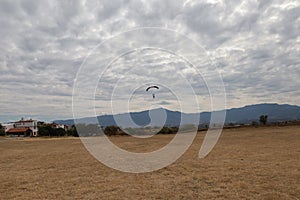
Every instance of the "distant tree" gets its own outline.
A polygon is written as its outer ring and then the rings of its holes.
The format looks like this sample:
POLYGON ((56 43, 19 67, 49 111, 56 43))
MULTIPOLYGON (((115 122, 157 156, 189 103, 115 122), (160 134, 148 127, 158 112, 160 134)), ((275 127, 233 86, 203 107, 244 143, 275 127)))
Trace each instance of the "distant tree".
POLYGON ((268 117, 267 115, 261 115, 259 118, 260 123, 264 125, 267 123, 268 117))
POLYGON ((85 124, 81 123, 79 124, 73 125, 68 131, 67 135, 74 135, 72 136, 78 137, 80 134, 80 137, 86 137, 103 135, 103 133, 98 125, 94 124, 85 124))
POLYGON ((176 134, 178 132, 179 128, 180 127, 169 127, 169 129, 172 134, 176 134))
POLYGON ((54 136, 65 136, 66 135, 66 131, 62 128, 55 128, 57 129, 53 129, 54 133, 54 136))
POLYGON ((49 131, 46 126, 39 126, 39 131, 38 129, 39 135, 40 136, 50 136, 49 133, 49 131))
POLYGON ((170 128, 168 127, 164 127, 157 133, 162 134, 171 134, 172 132, 170 128))
POLYGON ((231 122, 227 124, 229 125, 227 126, 233 127, 234 125, 235 124, 231 122))
POLYGON ((121 131, 119 127, 115 126, 107 126, 106 128, 105 126, 104 133, 109 136, 118 134, 120 131, 121 131))
POLYGON ((5 131, 3 126, 2 125, 1 123, 0 125, 0 136, 1 136, 5 135, 5 131))
POLYGON ((101 135, 102 132, 99 126, 95 124, 89 124, 85 126, 85 132, 86 130, 88 134, 86 135, 91 136, 101 135))
POLYGON ((187 124, 183 125, 180 129, 182 131, 191 131, 196 129, 196 126, 193 124, 187 124))
POLYGON ((38 121, 37 124, 39 126, 41 126, 45 124, 46 123, 42 121, 38 121))
POLYGON ((254 126, 258 126, 258 122, 256 121, 252 121, 251 125, 254 126))
POLYGON ((66 134, 69 136, 78 137, 79 137, 79 136, 76 129, 75 125, 72 125, 70 129, 68 129, 66 134))
POLYGON ((50 136, 48 137, 55 136, 64 136, 66 135, 66 131, 62 128, 54 128, 49 125, 45 124, 47 125, 40 125, 39 128, 39 136, 50 136))

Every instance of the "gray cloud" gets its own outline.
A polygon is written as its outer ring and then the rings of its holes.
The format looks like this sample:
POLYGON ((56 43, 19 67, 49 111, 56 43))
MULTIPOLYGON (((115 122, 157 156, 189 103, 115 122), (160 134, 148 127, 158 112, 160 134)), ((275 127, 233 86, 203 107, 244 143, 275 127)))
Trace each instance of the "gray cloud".
MULTIPOLYGON (((1 0, 0 5, 0 90, 0 110, 1 114, 0 121, 6 121, 29 115, 48 120, 72 116, 71 106, 73 85, 76 74, 81 64, 90 51, 97 45, 115 35, 134 28, 155 26, 170 29, 181 33, 194 40, 206 50, 211 60, 217 67, 217 71, 222 74, 228 98, 228 108, 269 101, 281 103, 299 104, 300 98, 298 90, 300 83, 299 31, 300 27, 300 4, 298 0, 278 1, 235 1, 225 2, 216 0, 196 1, 191 0, 183 1, 131 1, 127 0, 103 1, 37 1, 31 0, 15 1, 1 0)), ((103 86, 96 99, 108 100, 116 81, 121 82, 122 89, 118 101, 122 101, 123 95, 134 87, 151 77, 151 68, 159 75, 152 81, 158 81, 164 77, 169 88, 176 88, 184 94, 184 88, 180 89, 180 73, 188 80, 195 90, 205 110, 210 110, 204 107, 209 106, 207 89, 204 81, 178 57, 157 51, 146 51, 139 54, 134 54, 123 57, 114 64, 114 69, 108 71, 103 78, 103 86), (128 74, 127 70, 129 65, 136 65, 128 74), (119 80, 123 73, 125 80, 119 80)), ((216 69, 206 65, 200 65, 199 71, 204 74, 211 73, 216 69)), ((142 110, 143 106, 141 99, 136 98, 134 108, 142 110)), ((153 35, 153 41, 168 43, 159 35, 153 35)), ((111 112, 102 105, 97 105, 102 113, 111 112)), ((203 58, 196 58, 191 61, 198 64, 204 62, 203 58)), ((173 100, 165 99, 169 106, 176 107, 173 100)), ((134 42, 143 42, 143 37, 131 38, 134 42)), ((177 41, 168 45, 184 45, 184 41, 177 41)), ((95 59, 93 67, 97 69, 99 60, 95 59)), ((88 75, 83 84, 90 84, 88 75)), ((167 93, 161 92, 161 97, 167 93)))

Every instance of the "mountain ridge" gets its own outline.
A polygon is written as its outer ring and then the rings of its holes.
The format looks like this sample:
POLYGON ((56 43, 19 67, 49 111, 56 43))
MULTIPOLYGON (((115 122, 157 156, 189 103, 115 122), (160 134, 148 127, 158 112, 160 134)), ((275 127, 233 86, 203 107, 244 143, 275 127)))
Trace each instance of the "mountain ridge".
MULTIPOLYGON (((263 103, 261 104, 257 104, 247 105, 242 107, 236 108, 225 109, 226 115, 225 123, 250 123, 254 121, 258 122, 259 116, 262 115, 268 115, 268 121, 271 122, 287 121, 292 120, 300 120, 300 106, 294 105, 285 104, 269 103, 263 103)), ((138 112, 123 113, 112 115, 112 114, 97 116, 98 122, 102 126, 118 125, 115 120, 121 121, 122 127, 132 127, 128 120, 126 121, 129 115, 135 123, 139 126, 149 126, 150 120, 149 113, 160 117, 161 113, 159 112, 165 111, 166 115, 166 121, 164 126, 179 126, 180 124, 181 116, 184 116, 185 121, 187 121, 183 123, 188 123, 190 122, 195 124, 195 118, 200 117, 200 121, 199 124, 207 124, 210 122, 211 112, 207 111, 198 113, 186 113, 178 111, 174 111, 163 108, 158 108, 150 110, 146 110, 138 112)), ((96 124, 90 122, 95 122, 95 117, 85 117, 87 118, 76 119, 76 123, 91 124, 96 124)), ((74 125, 74 119, 68 119, 66 120, 55 120, 54 122, 59 124, 74 125)), ((160 124, 150 124, 154 126, 156 125, 161 126, 160 124)), ((215 112, 225 111, 224 110, 212 111, 215 112)))

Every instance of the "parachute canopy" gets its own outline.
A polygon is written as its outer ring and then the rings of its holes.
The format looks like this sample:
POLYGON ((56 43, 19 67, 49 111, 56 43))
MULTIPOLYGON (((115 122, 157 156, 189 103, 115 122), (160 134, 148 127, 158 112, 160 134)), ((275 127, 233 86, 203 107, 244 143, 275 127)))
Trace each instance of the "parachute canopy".
POLYGON ((154 85, 152 86, 147 87, 146 91, 148 91, 153 88, 158 89, 159 89, 159 87, 154 85))

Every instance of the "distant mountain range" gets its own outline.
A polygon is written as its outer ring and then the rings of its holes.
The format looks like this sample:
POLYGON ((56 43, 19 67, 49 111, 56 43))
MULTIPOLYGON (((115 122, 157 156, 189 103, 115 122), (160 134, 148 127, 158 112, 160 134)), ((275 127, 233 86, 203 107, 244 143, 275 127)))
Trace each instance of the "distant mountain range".
MULTIPOLYGON (((106 115, 98 116, 97 118, 101 126, 120 125, 124 128, 129 127, 135 127, 128 119, 129 115, 134 123, 140 126, 178 126, 180 123, 182 115, 184 119, 183 124, 195 124, 199 123, 195 121, 195 117, 199 117, 200 114, 200 120, 199 124, 207 124, 210 122, 211 112, 191 113, 191 114, 168 110, 163 108, 158 108, 160 109, 149 110, 138 112, 134 112, 121 114, 111 115, 106 115), (166 119, 164 124, 161 124, 162 122, 158 120, 151 121, 149 115, 153 116, 153 119, 162 119, 162 114, 165 114, 166 119), (117 119, 118 123, 115 123, 117 119)), ((291 105, 285 104, 268 104, 267 103, 263 104, 249 105, 244 107, 238 108, 226 109, 226 119, 224 123, 249 124, 253 121, 258 121, 260 115, 268 115, 268 122, 274 122, 294 120, 300 120, 300 106, 291 105)), ((86 118, 78 119, 76 123, 91 124, 95 123, 95 118, 91 117, 86 118)), ((73 125, 75 120, 69 119, 67 120, 56 120, 53 122, 60 124, 73 125)))

